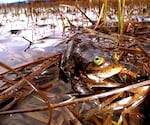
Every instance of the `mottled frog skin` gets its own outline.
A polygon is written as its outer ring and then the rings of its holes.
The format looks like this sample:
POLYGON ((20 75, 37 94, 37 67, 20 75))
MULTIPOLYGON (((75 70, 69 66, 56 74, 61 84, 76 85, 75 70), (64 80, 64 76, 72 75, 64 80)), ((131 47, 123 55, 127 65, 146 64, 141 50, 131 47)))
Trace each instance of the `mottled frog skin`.
POLYGON ((104 49, 99 47, 99 45, 93 42, 84 42, 79 44, 78 44, 76 48, 73 51, 72 56, 75 61, 75 69, 77 69, 79 71, 83 71, 87 78, 92 80, 98 83, 105 79, 110 77, 120 72, 123 68, 123 66, 114 60, 111 55, 110 51, 104 49), (97 56, 102 58, 98 60, 102 60, 103 58, 103 62, 99 65, 95 64, 94 61, 94 60, 97 56))
POLYGON ((112 53, 107 49, 101 47, 99 43, 90 41, 80 41, 70 40, 67 44, 67 48, 63 56, 61 64, 62 69, 65 74, 70 82, 74 82, 71 84, 77 84, 78 88, 80 86, 79 83, 83 85, 85 85, 90 84, 90 88, 92 83, 93 84, 97 87, 115 87, 119 85, 118 83, 112 83, 105 80, 119 73, 123 68, 123 67, 119 62, 115 61, 112 57, 112 53), (94 61, 96 57, 101 57, 102 61, 100 59, 100 62, 103 62, 99 65, 95 64, 94 61))
POLYGON ((73 86, 77 86, 77 88, 81 88, 80 85, 83 86, 88 86, 88 88, 99 87, 117 87, 125 83, 133 84, 130 82, 135 80, 132 79, 136 79, 137 75, 137 71, 133 71, 130 69, 136 69, 136 67, 130 64, 129 65, 124 63, 124 60, 120 60, 116 55, 114 57, 114 53, 121 53, 116 48, 114 43, 113 42, 108 40, 108 43, 104 41, 103 42, 102 44, 92 39, 86 38, 83 40, 79 38, 68 40, 66 50, 63 55, 61 63, 61 68, 67 79, 73 86), (109 47, 106 45, 110 44, 113 46, 109 47))

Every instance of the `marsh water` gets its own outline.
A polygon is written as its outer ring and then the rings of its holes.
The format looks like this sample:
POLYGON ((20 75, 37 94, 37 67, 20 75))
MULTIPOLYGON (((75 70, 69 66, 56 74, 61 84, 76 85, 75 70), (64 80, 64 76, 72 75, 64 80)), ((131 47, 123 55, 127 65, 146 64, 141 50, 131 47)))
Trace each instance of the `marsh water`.
MULTIPOLYGON (((85 27, 92 26, 92 21, 91 23, 88 18, 89 18, 95 23, 98 19, 97 13, 101 12, 99 6, 102 7, 102 1, 75 1, 71 0, 67 1, 59 0, 56 1, 52 0, 53 1, 45 2, 27 3, 8 5, 1 5, 0 13, 0 61, 14 68, 33 62, 35 60, 40 58, 52 56, 58 53, 62 53, 66 48, 66 43, 67 39, 75 34, 79 29, 80 31, 80 26, 85 27), (84 13, 81 13, 75 6, 77 3, 84 13), (71 23, 77 27, 75 28, 70 28, 71 23), (84 14, 89 16, 86 18, 84 14)), ((134 1, 127 0, 125 8, 125 15, 126 19, 130 17, 130 20, 135 21, 139 23, 146 23, 145 30, 140 27, 136 34, 147 34, 145 38, 149 38, 149 34, 150 30, 149 28, 150 24, 149 1, 143 0, 141 5, 141 0, 138 0, 136 5, 134 1)), ((16 124, 21 125, 31 125, 29 124, 43 125, 47 124, 48 120, 48 112, 44 111, 43 112, 10 114, 0 118, 0 125, 12 125, 16 124)), ((62 81, 58 82, 55 78, 51 82, 55 83, 56 88, 54 87, 49 95, 48 95, 54 102, 62 99, 65 97, 61 97, 63 93, 70 92, 70 86, 62 81), (55 94, 57 94, 56 98, 59 100, 52 99, 56 97, 55 94)), ((117 9, 117 4, 115 0, 113 1, 109 1, 109 6, 108 11, 107 22, 108 26, 110 26, 119 21, 118 20, 116 9, 117 9)), ((68 119, 68 121, 62 120, 67 118, 65 113, 67 112, 69 116, 69 111, 64 107, 61 110, 56 108, 54 116, 57 121, 53 120, 53 124, 62 124, 66 125, 70 123, 68 119), (65 116, 63 119, 59 114, 60 113, 65 116)), ((43 104, 39 97, 35 94, 28 98, 21 103, 22 105, 17 107, 25 108, 28 107, 32 107, 38 105, 42 106, 43 104)), ((150 56, 150 42, 146 42, 144 48, 150 56)), ((3 68, 0 68, 1 74, 7 70, 3 68)), ((142 123, 136 123, 136 125, 142 125, 142 123)), ((56 70, 55 72, 51 71, 55 74, 56 70)), ((146 122, 148 125, 149 122, 146 122)))

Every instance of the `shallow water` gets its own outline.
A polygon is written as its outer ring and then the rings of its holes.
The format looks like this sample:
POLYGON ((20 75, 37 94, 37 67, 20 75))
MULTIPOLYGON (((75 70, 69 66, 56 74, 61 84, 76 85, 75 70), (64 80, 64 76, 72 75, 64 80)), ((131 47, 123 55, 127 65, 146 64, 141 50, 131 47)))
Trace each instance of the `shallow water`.
POLYGON ((1 15, 0 38, 0 61, 1 61, 13 67, 16 67, 23 64, 30 62, 39 57, 43 57, 48 56, 63 50, 64 49, 64 45, 60 43, 64 43, 65 36, 62 32, 61 22, 57 19, 57 15, 52 13, 50 17, 49 15, 45 20, 40 19, 37 21, 33 20, 35 19, 30 19, 33 17, 28 17, 24 14, 20 14, 19 16, 13 17, 12 13, 10 12, 9 12, 5 15, 1 15))
POLYGON ((8 4, 17 3, 21 3, 28 2, 28 0, 6 0, 8 1, 4 0, 0 0, 0 4, 8 4))

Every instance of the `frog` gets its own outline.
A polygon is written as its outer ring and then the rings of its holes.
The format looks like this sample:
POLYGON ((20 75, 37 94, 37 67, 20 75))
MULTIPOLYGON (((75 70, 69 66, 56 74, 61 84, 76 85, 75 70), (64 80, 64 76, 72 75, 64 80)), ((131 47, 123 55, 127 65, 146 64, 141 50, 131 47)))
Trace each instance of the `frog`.
MULTIPOLYGON (((79 93, 80 97, 83 96, 87 96, 90 94, 95 94, 100 93, 111 92, 112 90, 116 90, 127 85, 132 84, 139 82, 137 78, 141 71, 137 70, 136 66, 126 62, 127 59, 120 58, 121 52, 116 47, 113 41, 108 40, 109 46, 112 42, 112 46, 107 47, 107 41, 101 38, 103 42, 101 43, 94 38, 85 37, 83 38, 81 37, 86 35, 82 35, 80 36, 76 36, 67 41, 66 49, 62 57, 61 62, 61 69, 65 75, 68 81, 72 86, 75 92, 79 93)), ((126 114, 132 114, 132 110, 144 100, 145 96, 149 90, 149 86, 143 86, 138 88, 132 89, 123 93, 118 93, 112 96, 103 99, 99 99, 100 101, 99 108, 98 110, 96 106, 96 111, 93 111, 94 114, 100 112, 100 117, 104 112, 104 117, 108 111, 109 115, 111 113, 109 112, 122 110, 118 120, 118 125, 123 123, 127 125, 126 114)), ((92 118, 92 113, 88 113, 92 118)))
MULTIPOLYGON (((69 81, 72 85, 72 86, 76 86, 77 89, 78 87, 77 91, 82 91, 83 94, 83 88, 87 88, 87 89, 95 87, 116 87, 120 85, 121 84, 117 82, 113 82, 107 79, 109 79, 109 78, 116 75, 124 68, 123 65, 114 59, 111 52, 107 49, 100 46, 100 44, 89 39, 85 41, 77 38, 68 40, 66 50, 63 55, 62 58, 61 65, 61 69, 66 76, 66 78, 69 79, 65 81, 69 81)), ((88 92, 85 90, 84 90, 84 91, 88 92)))
POLYGON ((77 34, 70 38, 66 43, 66 49, 63 54, 61 61, 61 70, 63 73, 65 77, 67 82, 71 82, 70 83, 73 87, 78 88, 77 91, 80 90, 83 92, 82 88, 92 89, 96 87, 99 88, 99 87, 112 88, 126 85, 127 84, 137 83, 137 76, 140 74, 139 67, 137 71, 136 66, 126 62, 126 59, 120 59, 121 53, 121 52, 116 46, 115 41, 111 40, 112 39, 100 38, 96 38, 86 33, 77 33, 77 34))

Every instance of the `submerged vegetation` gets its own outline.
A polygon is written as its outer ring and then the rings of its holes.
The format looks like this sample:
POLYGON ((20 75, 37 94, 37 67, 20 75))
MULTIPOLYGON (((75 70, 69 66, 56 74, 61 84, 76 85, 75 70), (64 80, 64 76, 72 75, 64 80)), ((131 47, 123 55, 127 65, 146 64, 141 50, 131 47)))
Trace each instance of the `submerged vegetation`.
POLYGON ((1 22, 1 35, 5 35, 4 29, 10 24, 9 28, 5 33, 10 33, 12 37, 20 36, 25 41, 29 43, 27 47, 23 51, 23 60, 19 60, 22 64, 16 66, 12 64, 13 60, 18 61, 18 56, 10 61, 4 60, 0 62, 1 71, 0 76, 0 124, 28 124, 71 125, 137 125, 147 125, 150 123, 149 118, 149 108, 148 110, 149 100, 150 72, 150 39, 149 33, 150 29, 149 4, 147 0, 143 0, 141 5, 141 0, 137 0, 137 4, 132 0, 90 0, 85 2, 80 0, 58 1, 53 1, 44 2, 32 2, 24 4, 2 5, 0 11, 2 20, 1 22), (37 58, 32 57, 33 46, 40 43, 41 47, 45 42, 54 40, 52 47, 55 49, 55 53, 45 51, 49 46, 41 49, 39 53, 35 53, 37 58), (28 62, 24 63, 26 56, 33 58, 28 62), (62 42, 56 45, 58 39, 62 42), (59 48, 64 47, 58 52, 59 48), (41 55, 44 50, 45 54, 41 55))

